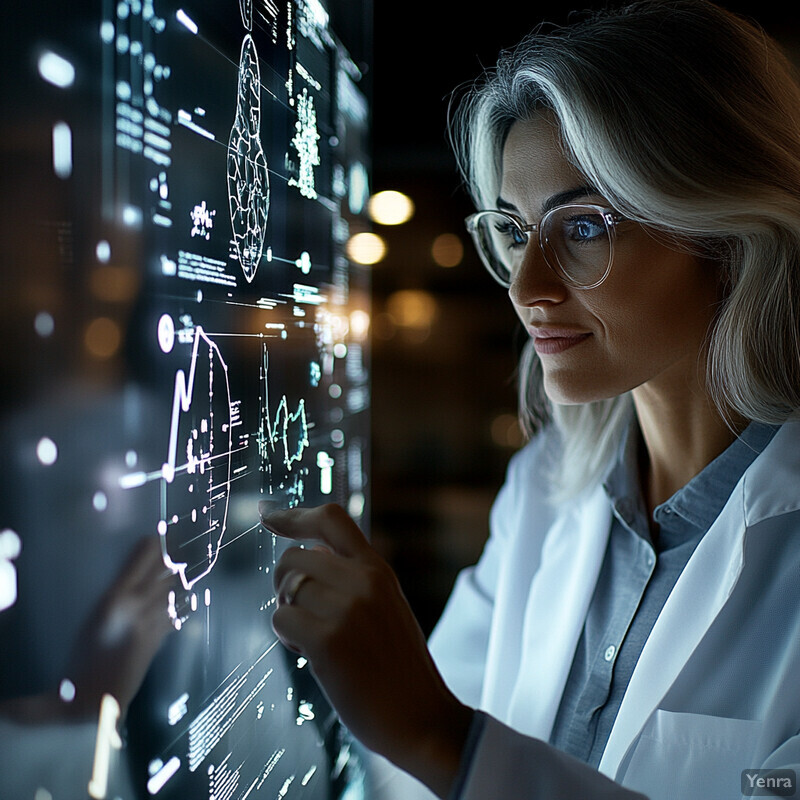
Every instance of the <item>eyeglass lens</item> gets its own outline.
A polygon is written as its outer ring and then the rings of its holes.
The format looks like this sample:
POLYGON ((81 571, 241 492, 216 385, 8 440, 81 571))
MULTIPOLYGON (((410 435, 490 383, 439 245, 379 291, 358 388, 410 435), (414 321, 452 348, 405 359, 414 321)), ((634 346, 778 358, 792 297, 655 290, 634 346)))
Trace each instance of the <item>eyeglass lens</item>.
MULTIPOLYGON (((579 286, 591 286, 603 278, 608 269, 611 253, 611 242, 609 226, 601 210, 594 207, 568 206, 550 211, 542 220, 540 241, 548 265, 569 282, 579 286)), ((522 230, 513 217, 500 212, 483 212, 476 221, 474 237, 485 263, 503 283, 509 284, 522 263, 529 236, 533 235, 522 230)))

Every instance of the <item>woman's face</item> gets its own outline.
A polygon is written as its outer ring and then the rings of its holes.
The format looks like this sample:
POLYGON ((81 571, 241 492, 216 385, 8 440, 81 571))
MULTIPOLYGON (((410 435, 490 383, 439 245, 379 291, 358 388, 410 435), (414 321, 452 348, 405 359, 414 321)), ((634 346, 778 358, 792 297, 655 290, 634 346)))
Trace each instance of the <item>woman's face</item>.
MULTIPOLYGON (((663 388, 671 393, 696 386, 701 372, 698 359, 718 301, 718 278, 713 265, 664 244, 639 223, 624 221, 618 225, 611 273, 597 289, 577 289, 563 282, 546 264, 534 233, 526 247, 522 263, 508 291, 517 314, 532 337, 543 368, 545 392, 552 402, 574 404, 610 398, 644 385, 663 388)), ((592 203, 608 207, 606 199, 586 188, 586 180, 563 156, 556 127, 548 118, 544 117, 513 124, 503 152, 503 176, 498 206, 511 211, 527 222, 539 222, 546 206, 557 195, 564 197, 560 202, 592 203)))

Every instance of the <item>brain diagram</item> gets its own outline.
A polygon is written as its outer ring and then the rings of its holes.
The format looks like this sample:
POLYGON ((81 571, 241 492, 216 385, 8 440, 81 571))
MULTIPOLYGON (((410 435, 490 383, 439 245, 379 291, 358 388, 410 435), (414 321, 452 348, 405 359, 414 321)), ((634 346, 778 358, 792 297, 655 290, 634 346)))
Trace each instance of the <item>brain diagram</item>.
POLYGON ((261 87, 258 57, 252 37, 248 33, 243 40, 240 57, 236 114, 228 142, 227 175, 230 213, 234 242, 238 258, 247 282, 253 282, 263 251, 270 199, 269 179, 266 159, 260 139, 261 113, 260 91, 261 87))

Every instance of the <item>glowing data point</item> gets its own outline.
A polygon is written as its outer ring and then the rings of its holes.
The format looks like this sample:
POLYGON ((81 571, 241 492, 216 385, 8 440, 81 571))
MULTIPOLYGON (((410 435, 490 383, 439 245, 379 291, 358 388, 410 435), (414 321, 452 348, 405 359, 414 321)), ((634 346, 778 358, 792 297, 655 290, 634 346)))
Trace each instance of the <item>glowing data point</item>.
POLYGON ((198 33, 199 29, 196 23, 180 8, 176 13, 176 18, 182 24, 192 33, 196 35, 198 33))
POLYGON ((38 61, 38 68, 40 76, 49 83, 60 88, 68 88, 73 85, 75 78, 75 69, 71 62, 51 51, 45 51, 40 57, 38 61))
POLYGON ((58 448, 54 441, 48 437, 42 437, 37 444, 36 449, 36 455, 42 465, 49 466, 53 465, 56 461, 58 456, 58 448))
POLYGON ((175 328, 173 319, 169 314, 165 314, 159 319, 158 326, 158 340, 161 350, 165 353, 171 352, 174 346, 175 338, 175 328))
POLYGON ((72 154, 72 131, 68 124, 64 122, 58 122, 53 125, 52 136, 53 166, 54 172, 59 179, 68 179, 72 174, 73 165, 72 154))
POLYGON ((13 606, 17 599, 17 573, 12 561, 18 557, 21 551, 21 541, 17 533, 9 529, 5 529, 0 534, 0 611, 13 606))

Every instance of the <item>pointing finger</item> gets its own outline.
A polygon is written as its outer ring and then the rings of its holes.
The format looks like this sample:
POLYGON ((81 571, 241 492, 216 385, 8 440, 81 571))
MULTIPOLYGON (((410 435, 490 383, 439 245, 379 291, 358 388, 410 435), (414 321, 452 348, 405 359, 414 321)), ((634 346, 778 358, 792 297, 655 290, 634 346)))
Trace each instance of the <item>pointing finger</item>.
POLYGON ((337 554, 350 557, 359 555, 371 550, 363 533, 342 508, 334 503, 312 508, 297 508, 278 510, 271 510, 269 503, 263 501, 259 505, 262 524, 269 530, 278 535, 300 541, 321 541, 337 554))

